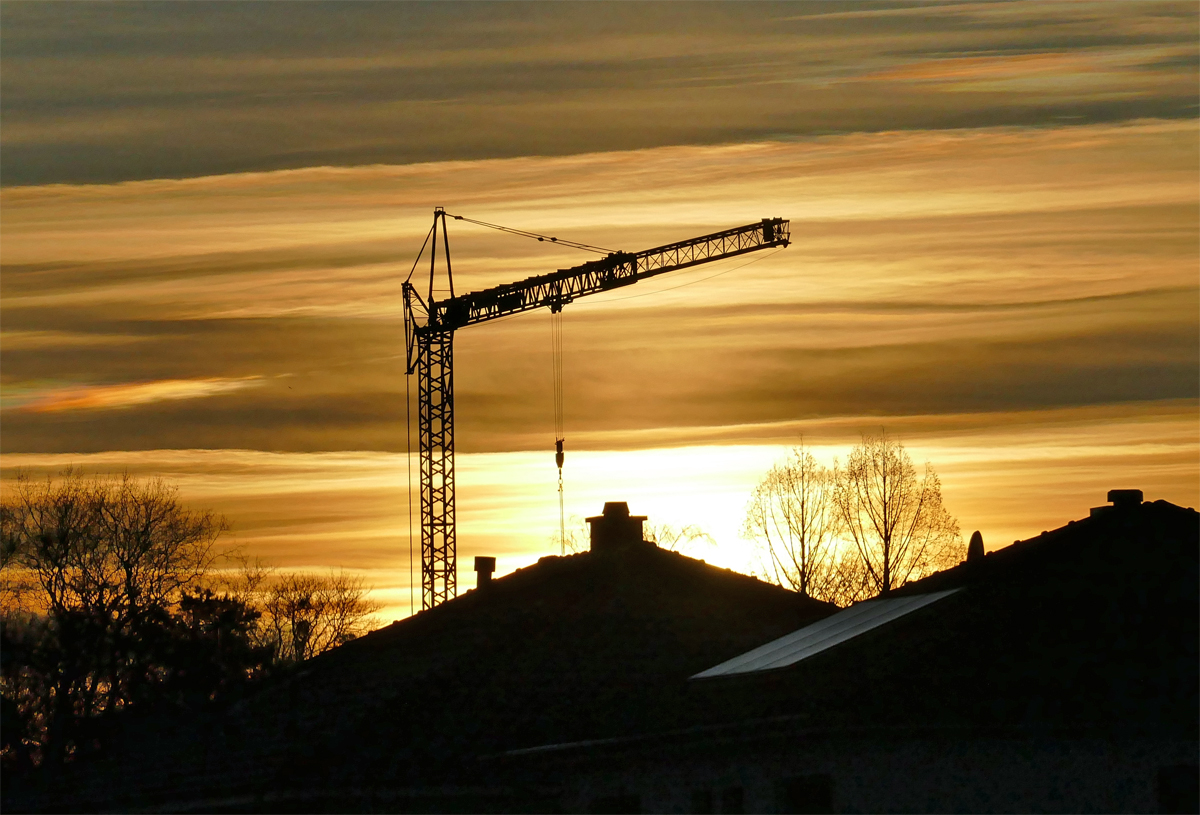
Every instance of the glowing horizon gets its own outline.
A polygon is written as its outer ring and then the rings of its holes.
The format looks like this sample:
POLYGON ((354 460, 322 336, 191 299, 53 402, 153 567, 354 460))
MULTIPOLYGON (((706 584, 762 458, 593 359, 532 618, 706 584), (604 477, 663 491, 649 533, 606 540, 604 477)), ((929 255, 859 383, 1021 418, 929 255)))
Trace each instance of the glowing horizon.
MULTIPOLYGON (((630 252, 774 216, 790 219, 793 245, 673 273, 574 303, 563 312, 567 515, 595 515, 604 500, 623 500, 656 523, 702 525, 719 543, 695 555, 743 571, 755 566, 738 534, 749 489, 802 436, 826 463, 881 426, 939 472, 948 510, 992 549, 1082 516, 1118 486, 1193 507, 1200 492, 1200 162, 1196 138, 1196 8, 1188 4, 981 4, 904 8, 767 7, 762 16, 717 4, 549 6, 515 19, 506 6, 346 6, 334 32, 318 5, 266 7, 261 30, 245 31, 233 3, 214 10, 205 36, 166 6, 4 5, 3 178, 0 488, 20 470, 44 474, 74 463, 90 471, 164 475, 190 503, 229 515, 237 543, 283 568, 348 567, 375 584, 394 617, 409 607, 406 406, 401 290, 437 205, 467 216, 630 252)), ((459 556, 498 555, 501 575, 553 552, 557 526, 549 317, 533 312, 456 334, 459 556)), ((456 289, 465 292, 581 263, 589 254, 450 222, 456 289)))
MULTIPOLYGON (((159 475, 178 485, 185 503, 224 513, 234 525, 225 543, 283 570, 319 570, 335 567, 363 575, 385 605, 381 620, 406 617, 412 593, 420 607, 419 516, 412 519, 417 555, 414 584, 410 584, 406 455, 368 451, 297 454, 244 450, 162 450, 89 454, 6 454, 0 474, 8 484, 19 470, 39 479, 73 466, 91 474, 159 475)), ((1158 405, 1138 416, 1117 417, 1108 409, 1067 409, 1004 417, 954 416, 938 432, 921 416, 888 424, 918 464, 929 460, 941 477, 946 502, 967 536, 978 528, 989 551, 1085 516, 1089 507, 1103 505, 1109 488, 1142 488, 1148 501, 1162 499, 1193 507, 1200 489, 1194 458, 1200 439, 1192 404, 1158 405)), ((786 437, 799 438, 827 465, 847 453, 861 431, 874 432, 874 417, 840 417, 836 421, 753 429, 765 443, 745 444, 736 440, 713 444, 574 453, 567 471, 566 514, 572 523, 599 512, 605 500, 625 500, 652 524, 698 525, 714 537, 716 545, 695 544, 685 554, 746 573, 761 573, 754 548, 739 536, 742 514, 752 488, 771 465, 787 453, 786 437)), ((474 587, 473 556, 497 556, 497 577, 559 552, 556 472, 549 452, 465 454, 458 457, 459 592, 474 587)))

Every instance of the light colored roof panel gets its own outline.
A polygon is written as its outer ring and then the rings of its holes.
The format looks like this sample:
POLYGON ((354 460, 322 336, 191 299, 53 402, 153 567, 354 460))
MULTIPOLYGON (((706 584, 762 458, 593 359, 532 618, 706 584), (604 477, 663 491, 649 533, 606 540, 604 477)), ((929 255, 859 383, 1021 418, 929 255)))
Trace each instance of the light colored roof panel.
POLYGON ((865 601, 697 674, 690 678, 698 679, 768 670, 788 666, 939 600, 960 590, 952 589, 941 592, 865 601))

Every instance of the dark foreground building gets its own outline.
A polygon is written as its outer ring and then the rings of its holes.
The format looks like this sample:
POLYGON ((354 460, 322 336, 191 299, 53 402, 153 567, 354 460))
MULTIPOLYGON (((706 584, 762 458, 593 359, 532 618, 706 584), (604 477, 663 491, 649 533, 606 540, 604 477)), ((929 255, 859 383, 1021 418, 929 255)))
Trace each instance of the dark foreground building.
POLYGON ((313 660, 285 684, 267 689, 217 721, 163 723, 153 733, 140 728, 106 765, 81 767, 69 786, 31 805, 80 809, 218 812, 411 811, 738 812, 905 811, 1196 811, 1200 665, 1200 521, 1196 512, 1159 501, 1145 504, 1137 491, 1115 491, 1091 516, 842 611, 640 541, 640 521, 615 504, 593 526, 592 552, 549 559, 313 660))

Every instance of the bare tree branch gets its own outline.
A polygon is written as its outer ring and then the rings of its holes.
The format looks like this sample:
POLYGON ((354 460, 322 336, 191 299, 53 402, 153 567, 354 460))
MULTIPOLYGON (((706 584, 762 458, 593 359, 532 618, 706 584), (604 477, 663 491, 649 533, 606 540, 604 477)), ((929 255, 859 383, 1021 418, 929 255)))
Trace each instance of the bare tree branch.
POLYGON ((853 561, 846 558, 839 540, 839 518, 834 500, 836 491, 836 474, 820 463, 802 443, 791 452, 786 460, 773 466, 752 494, 743 526, 743 537, 757 544, 761 561, 769 579, 806 595, 831 602, 846 601, 848 588, 856 582, 845 570, 854 568, 853 561))
POLYGON ((286 663, 299 662, 317 655, 368 632, 377 622, 373 616, 383 605, 370 600, 362 578, 339 571, 331 571, 328 575, 297 573, 284 574, 269 582, 262 592, 263 625, 262 634, 264 641, 275 649, 277 659, 286 663))
POLYGON ((839 470, 835 502, 844 533, 852 540, 875 592, 885 593, 909 581, 957 563, 962 558, 963 548, 958 523, 943 506, 939 479, 930 464, 926 464, 923 476, 919 478, 908 454, 901 443, 882 433, 878 436, 864 435, 860 444, 851 451, 844 468, 839 470))

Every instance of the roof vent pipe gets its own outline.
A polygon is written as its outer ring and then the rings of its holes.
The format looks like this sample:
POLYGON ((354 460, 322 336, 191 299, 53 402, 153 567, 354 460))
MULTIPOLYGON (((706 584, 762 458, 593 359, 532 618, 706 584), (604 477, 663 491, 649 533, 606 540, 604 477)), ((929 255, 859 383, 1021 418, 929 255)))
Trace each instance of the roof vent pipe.
POLYGON ((496 557, 478 556, 474 560, 474 568, 477 573, 477 589, 482 589, 489 585, 491 581, 493 572, 495 571, 496 561, 496 557))
POLYGON ((983 559, 985 555, 985 551, 982 536, 979 531, 974 531, 969 542, 967 554, 967 562, 975 562, 983 559))

